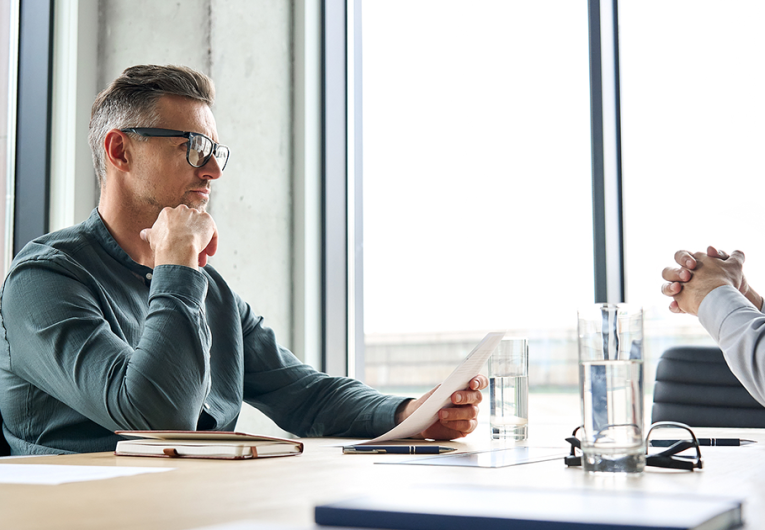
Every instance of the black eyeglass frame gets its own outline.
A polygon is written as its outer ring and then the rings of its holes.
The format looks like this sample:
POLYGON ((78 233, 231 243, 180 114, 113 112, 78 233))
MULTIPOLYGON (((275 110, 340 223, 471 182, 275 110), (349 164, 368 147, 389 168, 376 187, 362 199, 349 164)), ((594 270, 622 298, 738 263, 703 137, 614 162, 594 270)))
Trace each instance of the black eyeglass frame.
POLYGON ((212 139, 203 134, 194 132, 175 130, 160 128, 145 128, 137 127, 135 128, 129 128, 121 129, 121 132, 137 134, 144 137, 164 137, 168 138, 175 137, 180 137, 189 139, 186 156, 187 162, 193 167, 198 168, 202 167, 209 161, 211 157, 217 154, 219 148, 224 148, 226 152, 226 159, 221 167, 221 171, 225 170, 230 154, 230 150, 228 146, 214 142, 212 139), (209 154, 205 156, 202 163, 198 165, 193 164, 190 160, 191 140, 196 136, 202 137, 209 141, 212 146, 209 154))
MULTIPOLYGON (((703 468, 703 461, 698 440, 691 428, 687 425, 682 423, 669 421, 662 421, 651 425, 646 436, 646 466, 685 470, 692 471, 703 468), (681 440, 660 452, 652 455, 647 454, 651 439, 651 432, 657 428, 677 428, 686 430, 690 435, 690 440, 681 440), (693 447, 696 447, 696 458, 677 454, 693 447)), ((568 467, 582 466, 582 456, 576 454, 576 449, 581 450, 581 440, 576 437, 576 433, 585 426, 581 425, 572 431, 572 436, 565 439, 571 446, 571 453, 563 459, 568 467)))
POLYGON ((646 436, 646 453, 651 444, 651 433, 657 428, 669 428, 682 429, 686 431, 690 434, 690 440, 680 440, 669 447, 658 453, 646 456, 646 465, 657 467, 688 470, 703 469, 703 461, 698 440, 692 429, 687 425, 679 422, 669 421, 661 421, 651 425, 646 436), (694 447, 696 450, 696 457, 677 454, 694 447))

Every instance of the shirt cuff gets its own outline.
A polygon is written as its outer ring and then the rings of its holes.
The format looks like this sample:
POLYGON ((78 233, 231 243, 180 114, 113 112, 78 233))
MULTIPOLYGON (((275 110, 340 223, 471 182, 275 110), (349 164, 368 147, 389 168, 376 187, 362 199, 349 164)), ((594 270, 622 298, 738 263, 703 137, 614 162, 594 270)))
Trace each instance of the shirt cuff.
POLYGON ((386 396, 385 400, 377 406, 372 416, 372 430, 375 437, 379 436, 387 432, 396 426, 395 415, 399 405, 405 401, 412 399, 408 397, 386 396))
POLYGON ((208 281, 206 276, 199 271, 192 268, 180 265, 159 265, 153 269, 149 299, 159 294, 168 294, 181 297, 202 306, 207 295, 208 285, 208 281))
POLYGON ((745 307, 754 308, 750 301, 736 289, 729 285, 724 285, 716 288, 706 295, 699 307, 698 316, 701 324, 719 344, 719 341, 721 328, 726 319, 734 312, 745 307))

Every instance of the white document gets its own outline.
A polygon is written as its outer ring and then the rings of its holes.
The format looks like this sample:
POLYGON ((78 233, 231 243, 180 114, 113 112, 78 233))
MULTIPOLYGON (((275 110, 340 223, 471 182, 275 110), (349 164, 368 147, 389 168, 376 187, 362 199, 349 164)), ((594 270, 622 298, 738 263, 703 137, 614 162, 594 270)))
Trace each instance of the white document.
POLYGON ((157 473, 171 470, 175 468, 126 467, 108 466, 47 465, 0 464, 0 483, 7 484, 56 485, 72 482, 79 482, 137 475, 147 473, 157 473))
POLYGON ((451 403, 451 396, 455 391, 466 389, 468 384, 480 371, 484 364, 499 344, 505 332, 493 332, 487 334, 466 358, 449 376, 422 405, 400 424, 381 436, 363 443, 377 443, 390 440, 410 437, 423 431, 437 420, 440 409, 451 403))
POLYGON ((429 465, 442 466, 496 468, 561 459, 568 455, 568 451, 560 448, 543 448, 520 446, 518 447, 466 453, 435 455, 430 457, 412 458, 405 460, 393 461, 381 460, 374 463, 378 464, 429 465))

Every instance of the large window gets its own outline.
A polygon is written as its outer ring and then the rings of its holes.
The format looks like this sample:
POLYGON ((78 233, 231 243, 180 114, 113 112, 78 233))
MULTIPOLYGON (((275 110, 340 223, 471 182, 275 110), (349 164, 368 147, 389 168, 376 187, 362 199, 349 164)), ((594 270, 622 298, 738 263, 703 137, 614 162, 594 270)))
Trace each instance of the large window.
MULTIPOLYGON (((594 301, 593 221, 587 1, 524 2, 482 0, 471 3, 427 0, 401 2, 362 2, 361 25, 363 56, 363 263, 365 378, 372 385, 394 392, 420 390, 439 382, 485 331, 499 329, 530 338, 531 379, 537 390, 571 388, 576 382, 575 308, 594 301)), ((621 195, 606 196, 607 209, 622 197, 624 301, 644 306, 648 389, 656 360, 666 348, 679 344, 714 344, 694 317, 673 315, 666 309, 670 300, 659 293, 661 268, 671 264, 675 249, 704 250, 708 244, 746 251, 749 283, 765 292, 765 247, 758 246, 760 155, 765 133, 759 125, 765 117, 765 75, 759 67, 765 40, 757 25, 765 16, 765 5, 755 0, 724 4, 708 1, 622 0, 618 2, 618 74, 621 96, 621 195)), ((609 25, 611 2, 589 2, 607 9, 603 24, 609 25)), ((620 223, 606 221, 606 231, 620 223)))
POLYGON ((726 2, 683 0, 620 0, 620 10, 625 263, 627 300, 642 304, 646 310, 645 333, 649 352, 654 358, 672 344, 714 344, 695 317, 672 315, 667 309, 669 300, 659 293, 661 268, 673 263, 672 256, 677 249, 704 250, 711 244, 728 251, 743 249, 747 255, 746 275, 754 287, 765 291, 765 245, 761 245, 763 164, 762 160, 765 132, 761 125, 765 119, 765 73, 761 67, 765 36, 759 27, 765 18, 765 4, 757 0, 726 2))
POLYGON ((539 2, 412 0, 362 2, 363 84, 364 345, 366 382, 385 391, 420 391, 439 383, 486 331, 500 330, 530 338, 530 375, 538 390, 576 385, 576 307, 593 302, 593 251, 587 3, 583 1, 549 0, 539 2))

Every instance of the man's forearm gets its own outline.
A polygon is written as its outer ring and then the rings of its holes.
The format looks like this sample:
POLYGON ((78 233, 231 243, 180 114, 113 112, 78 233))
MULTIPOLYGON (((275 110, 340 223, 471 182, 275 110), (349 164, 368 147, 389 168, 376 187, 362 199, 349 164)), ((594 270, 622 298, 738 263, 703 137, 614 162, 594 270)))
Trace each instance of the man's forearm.
POLYGON ((410 398, 401 403, 398 407, 396 411, 395 418, 395 422, 397 425, 403 422, 404 419, 409 416, 413 412, 414 408, 412 405, 415 399, 410 398))
POLYGON ((272 330, 262 324, 262 318, 253 315, 250 307, 239 298, 244 344, 244 399, 268 415, 283 429, 301 436, 375 437, 395 427, 395 414, 404 398, 384 395, 356 380, 338 377, 331 377, 300 362, 292 353, 278 345, 272 330))
MULTIPOLYGON (((212 340, 202 307, 204 302, 196 292, 180 290, 176 286, 154 288, 150 293, 149 310, 141 338, 132 356, 127 374, 134 378, 126 391, 132 390, 135 394, 132 401, 141 412, 140 417, 152 424, 147 428, 162 429, 194 430, 204 401, 210 389, 210 366, 209 353, 212 340)), ((179 265, 154 268, 156 279, 181 273, 185 275, 195 276, 201 274, 179 265)))
POLYGON ((194 429, 209 386, 209 350, 211 339, 201 306, 207 283, 201 273, 179 266, 180 272, 161 268, 155 269, 148 310, 135 308, 129 318, 142 319, 131 328, 123 323, 111 304, 133 304, 136 300, 116 299, 104 304, 91 294, 93 289, 50 264, 35 260, 29 266, 11 272, 4 292, 2 310, 14 372, 41 390, 107 429, 194 429), (129 329, 140 330, 140 336, 131 336, 129 329), (179 273, 178 280, 167 281, 179 273), (52 299, 48 293, 59 295, 52 299))
POLYGON ((724 353, 727 362, 733 373, 756 400, 765 406, 765 315, 737 290, 731 286, 723 286, 709 293, 699 307, 699 321, 716 341, 724 353))

